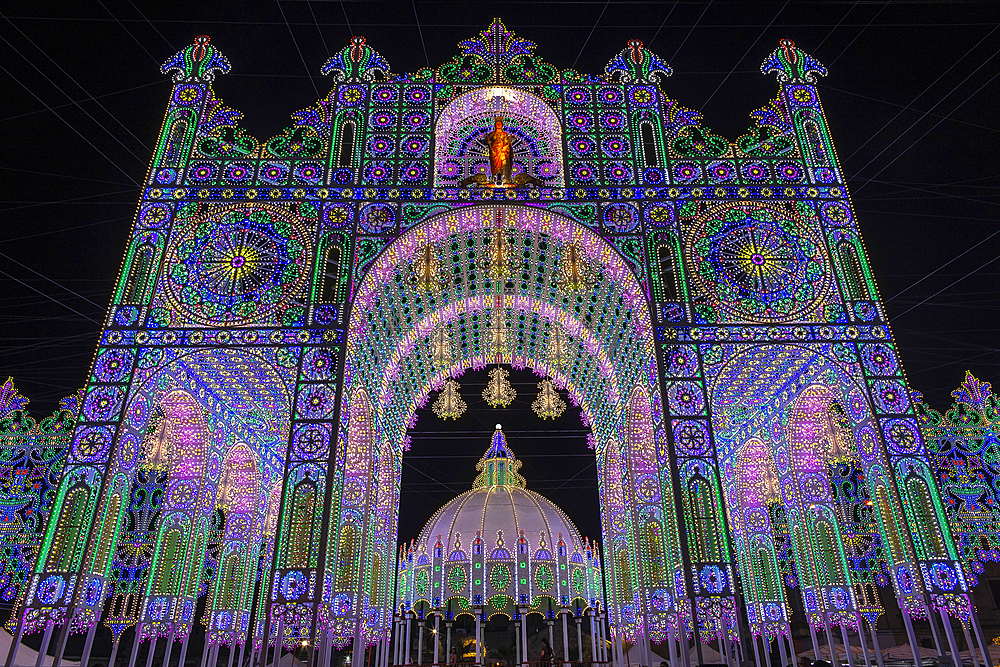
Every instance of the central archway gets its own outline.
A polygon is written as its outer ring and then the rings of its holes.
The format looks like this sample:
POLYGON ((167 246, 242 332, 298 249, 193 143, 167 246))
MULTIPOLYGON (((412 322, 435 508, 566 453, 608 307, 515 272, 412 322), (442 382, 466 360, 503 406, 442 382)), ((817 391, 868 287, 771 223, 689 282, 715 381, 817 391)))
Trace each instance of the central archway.
POLYGON ((536 207, 485 204, 443 214, 418 225, 386 247, 357 288, 346 347, 344 398, 337 464, 338 511, 331 514, 332 560, 351 575, 335 577, 329 628, 338 643, 372 644, 384 638, 388 625, 391 575, 397 537, 398 493, 402 447, 416 409, 449 377, 493 364, 532 369, 553 379, 581 408, 585 422, 591 428, 598 469, 609 612, 615 634, 634 642, 662 637, 691 613, 679 607, 682 565, 667 462, 666 430, 657 375, 649 303, 642 283, 615 249, 594 231, 566 217, 536 207))

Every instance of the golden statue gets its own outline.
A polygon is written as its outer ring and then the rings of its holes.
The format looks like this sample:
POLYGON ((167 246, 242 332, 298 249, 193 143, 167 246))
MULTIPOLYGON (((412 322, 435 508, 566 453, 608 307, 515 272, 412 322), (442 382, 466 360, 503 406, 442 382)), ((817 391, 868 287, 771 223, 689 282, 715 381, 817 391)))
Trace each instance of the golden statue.
POLYGON ((497 116, 495 120, 495 130, 486 136, 486 141, 489 151, 491 175, 493 181, 497 186, 513 182, 511 177, 513 162, 513 153, 511 136, 504 130, 502 117, 497 116))

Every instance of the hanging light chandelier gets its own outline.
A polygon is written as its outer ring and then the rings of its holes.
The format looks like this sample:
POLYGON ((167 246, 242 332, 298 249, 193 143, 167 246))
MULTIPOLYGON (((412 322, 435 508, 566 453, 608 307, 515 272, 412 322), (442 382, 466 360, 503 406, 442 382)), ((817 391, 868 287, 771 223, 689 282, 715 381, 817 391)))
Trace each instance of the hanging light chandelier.
POLYGON ((453 361, 452 341, 450 333, 445 325, 432 332, 429 341, 429 353, 434 366, 441 370, 446 371, 451 365, 453 361))
POLYGON ((446 420, 450 418, 456 420, 466 411, 467 405, 461 397, 458 391, 460 386, 457 381, 449 379, 446 382, 437 399, 432 405, 432 409, 437 416, 446 420))
POLYGON ((410 283, 422 291, 435 292, 444 289, 447 285, 447 273, 437 248, 432 244, 426 244, 421 248, 410 266, 410 283))
POLYGON ((558 284, 566 291, 578 291, 588 289, 594 282, 594 273, 590 265, 585 258, 582 249, 575 243, 570 243, 565 246, 559 265, 559 273, 557 279, 558 284))
POLYGON ((554 366, 561 369, 567 364, 571 357, 569 344, 570 340, 563 328, 557 324, 553 324, 550 333, 548 347, 548 362, 554 366))
POLYGON ((545 379, 538 383, 538 387, 540 391, 537 398, 532 404, 532 409, 540 418, 545 419, 552 418, 553 420, 562 415, 568 405, 562 400, 554 383, 550 379, 545 379))
POLYGON ((495 408, 500 407, 506 407, 511 404, 516 396, 516 392, 511 385, 509 379, 509 374, 507 370, 498 366, 489 372, 490 379, 483 393, 483 397, 490 406, 495 408))

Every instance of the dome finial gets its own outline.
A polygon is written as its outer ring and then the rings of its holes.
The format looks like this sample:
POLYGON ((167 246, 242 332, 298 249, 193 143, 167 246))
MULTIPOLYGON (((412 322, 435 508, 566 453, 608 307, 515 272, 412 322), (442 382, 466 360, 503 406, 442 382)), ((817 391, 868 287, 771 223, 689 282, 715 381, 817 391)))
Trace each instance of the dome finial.
POLYGON ((509 447, 504 433, 500 424, 497 424, 491 440, 491 445, 477 464, 476 468, 480 473, 473 484, 473 488, 493 487, 498 486, 525 488, 526 484, 524 479, 518 472, 522 464, 516 457, 509 447))

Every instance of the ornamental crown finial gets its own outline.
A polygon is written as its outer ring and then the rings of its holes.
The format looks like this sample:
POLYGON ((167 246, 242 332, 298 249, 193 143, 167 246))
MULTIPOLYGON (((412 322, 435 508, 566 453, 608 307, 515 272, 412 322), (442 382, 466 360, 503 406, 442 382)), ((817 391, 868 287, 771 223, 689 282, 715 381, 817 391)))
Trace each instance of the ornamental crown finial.
POLYGON ((797 47, 792 39, 782 38, 779 42, 779 47, 761 64, 761 72, 765 74, 776 72, 779 83, 815 83, 817 75, 826 77, 827 69, 817 60, 797 47))
POLYGON ((230 69, 230 64, 227 58, 212 44, 209 35, 197 35, 193 43, 166 61, 161 67, 161 74, 171 74, 174 83, 196 83, 209 84, 213 82, 217 73, 228 73, 230 69))

